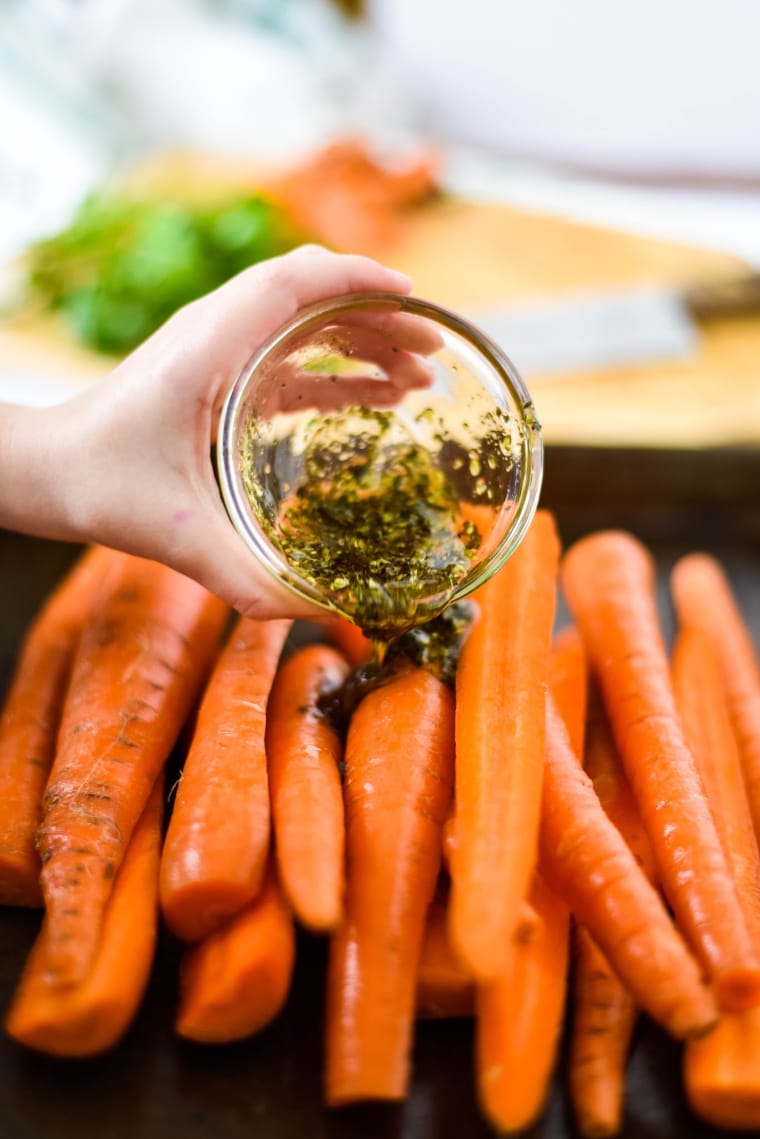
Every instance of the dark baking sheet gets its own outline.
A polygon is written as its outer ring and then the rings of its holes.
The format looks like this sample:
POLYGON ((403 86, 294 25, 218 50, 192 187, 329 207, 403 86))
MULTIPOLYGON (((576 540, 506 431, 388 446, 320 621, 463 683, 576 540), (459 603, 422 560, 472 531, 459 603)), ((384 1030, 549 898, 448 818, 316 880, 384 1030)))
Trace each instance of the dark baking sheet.
MULTIPOLYGON (((178 950, 169 935, 162 935, 151 985, 138 1018, 122 1044, 110 1054, 92 1061, 60 1062, 25 1052, 0 1035, 0 1139, 345 1139, 483 1139, 492 1134, 477 1112, 473 1089, 471 1028, 464 1022, 421 1023, 417 1030, 412 1088, 407 1102, 399 1107, 374 1106, 326 1112, 321 1105, 321 1051, 324 942, 301 936, 293 990, 285 1011, 271 1028, 245 1043, 215 1049, 183 1044, 171 1032, 178 950)), ((718 554, 729 573, 760 644, 760 453, 752 451, 679 452, 557 448, 548 451, 543 504, 555 509, 565 543, 596 527, 628 527, 649 543, 657 558, 665 633, 672 627, 666 592, 667 571, 679 554, 698 547, 718 554)), ((689 1113, 680 1088, 680 1049, 649 1023, 640 1023, 629 1071, 629 1092, 623 1136, 627 1139, 713 1139, 726 1135, 699 1122, 689 1113)), ((0 532, 0 695, 7 686, 17 645, 29 618, 78 551, 73 547, 0 532)), ((0 908, 0 1006, 6 1006, 40 919, 35 913, 0 908)), ((546 1115, 528 1134, 536 1139, 569 1139, 574 1134, 567 1109, 560 1063, 546 1115)))

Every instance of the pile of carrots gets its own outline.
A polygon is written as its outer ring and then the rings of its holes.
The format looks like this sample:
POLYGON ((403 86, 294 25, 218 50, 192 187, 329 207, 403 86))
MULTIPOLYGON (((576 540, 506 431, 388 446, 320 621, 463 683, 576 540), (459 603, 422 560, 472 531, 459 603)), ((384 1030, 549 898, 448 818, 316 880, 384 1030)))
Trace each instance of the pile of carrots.
POLYGON ((357 703, 342 730, 329 713, 369 645, 346 621, 327 626, 327 640, 284 651, 292 622, 239 619, 199 586, 162 566, 97 547, 86 552, 48 600, 27 632, 0 720, 0 903, 43 907, 42 925, 5 1018, 6 1031, 23 1046, 66 1058, 92 1055, 112 1047, 128 1029, 143 999, 161 920, 182 943, 175 1028, 183 1038, 213 1045, 244 1038, 271 1022, 287 1000, 296 951, 296 924, 329 937, 325 1016, 324 1082, 327 1105, 406 1097, 416 1017, 474 1017, 474 1076, 482 1112, 498 1132, 519 1132, 541 1117, 558 1061, 559 1038, 568 1023, 567 1089, 580 1135, 593 1139, 621 1130, 630 1043, 641 1012, 683 1043, 684 1090, 694 1111, 713 1125, 760 1129, 760 671, 750 636, 721 565, 699 552, 677 561, 670 581, 678 628, 671 653, 661 632, 651 555, 636 537, 621 531, 598 531, 562 551, 553 515, 540 509, 517 553, 475 596, 476 616, 461 648, 453 688, 422 666, 402 660, 357 703), (165 787, 166 764, 179 743, 185 760, 177 788, 165 787), (572 621, 556 631, 556 604, 562 593, 572 621))

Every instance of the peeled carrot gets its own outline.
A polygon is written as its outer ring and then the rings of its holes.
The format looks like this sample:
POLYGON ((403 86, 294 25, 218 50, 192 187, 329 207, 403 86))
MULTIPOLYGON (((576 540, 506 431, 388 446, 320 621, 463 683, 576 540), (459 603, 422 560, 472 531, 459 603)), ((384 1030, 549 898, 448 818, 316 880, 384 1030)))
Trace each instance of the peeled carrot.
POLYGON ((371 660, 373 652, 372 643, 353 622, 341 616, 328 626, 326 631, 331 640, 347 659, 351 665, 357 666, 371 660))
POLYGON ((616 747, 597 684, 592 683, 589 690, 584 769, 591 779, 596 793, 603 808, 625 841, 648 880, 656 884, 657 870, 653 850, 616 747))
MULTIPOLYGON (((702 627, 686 623, 679 630, 672 656, 674 688, 684 728, 712 806, 716 824, 733 869, 739 895, 755 942, 760 945, 760 859, 743 779, 738 745, 732 726, 727 697, 713 641, 702 627)), ((702 1040, 689 1042, 684 1054, 684 1085, 692 1110, 714 1125, 727 1128, 760 1129, 760 1008, 724 1014, 715 1029, 702 1040)))
POLYGON ((417 1016, 423 1019, 437 1019, 467 1017, 474 1015, 475 994, 473 980, 454 955, 449 941, 447 923, 447 894, 437 893, 428 908, 422 947, 417 975, 417 1016))
POLYGON ((180 1002, 175 1027, 180 1036, 201 1043, 226 1043, 250 1036, 270 1023, 281 1010, 288 995, 295 956, 295 934, 292 916, 281 892, 274 867, 270 864, 261 891, 254 901, 199 943, 187 949, 182 959, 180 975, 180 1002))
POLYGON ((33 946, 6 1018, 6 1030, 16 1042, 45 1053, 68 1058, 93 1056, 113 1047, 129 1028, 144 995, 154 956, 158 924, 158 874, 164 794, 163 777, 159 777, 132 835, 108 901, 92 967, 82 983, 64 987, 55 984, 47 970, 46 925, 33 946))
POLYGON ((59 984, 81 983, 94 961, 105 906, 129 839, 158 775, 175 742, 209 670, 227 613, 225 605, 197 584, 163 565, 123 554, 107 576, 98 597, 97 609, 86 625, 77 650, 59 732, 57 751, 43 800, 43 819, 37 835, 42 867, 41 880, 46 909, 46 968, 59 984))
POLYGON ((705 554, 695 553, 682 558, 676 563, 671 576, 671 588, 680 624, 702 627, 712 642, 720 664, 735 732, 738 739, 745 781, 756 835, 760 836, 760 663, 747 626, 724 570, 715 559, 705 554))
MULTIPOLYGON (((611 967, 604 954, 585 929, 577 925, 574 933, 575 959, 570 1044, 568 1066, 570 1097, 580 1134, 589 1139, 616 1134, 619 1128, 625 1089, 626 1062, 638 1011, 627 987, 611 967)), ((592 684, 589 692, 584 765, 601 805, 625 842, 648 881, 655 883, 656 871, 652 850, 615 747, 597 686, 592 684)))
POLYGON ((283 888, 297 917, 312 930, 328 930, 336 926, 341 918, 344 886, 344 812, 339 766, 343 752, 342 737, 320 702, 337 694, 350 668, 343 656, 326 645, 308 645, 294 653, 281 667, 273 683, 267 711, 266 746, 269 783, 278 868, 283 888))
MULTIPOLYGON (((485 1114, 498 1131, 515 1131, 528 1127, 539 1117, 545 1105, 555 1064, 565 1005, 570 917, 566 901, 547 886, 539 871, 534 878, 529 901, 535 921, 505 946, 502 970, 496 979, 476 986, 477 999, 476 1066, 479 1098, 485 1114)), ((585 725, 586 682, 586 660, 580 637, 572 626, 555 636, 549 660, 549 686, 568 731, 576 757, 582 754, 585 725)))
POLYGON ((476 1065, 479 1102, 487 1119, 500 1132, 520 1131, 534 1123, 544 1109, 556 1060, 564 1012, 568 950, 569 913, 565 900, 546 885, 540 873, 535 875, 530 901, 538 917, 537 928, 524 940, 514 939, 506 951, 506 965, 498 979, 476 986, 476 1065))
POLYGON ((552 514, 539 510, 517 551, 501 570, 474 595, 481 612, 462 649, 456 679, 456 794, 455 839, 452 862, 451 939, 457 954, 477 979, 495 978, 503 966, 504 948, 513 934, 536 866, 544 750, 544 705, 555 604, 559 543, 552 514))
POLYGON ((401 1100, 408 1087, 416 982, 427 909, 435 888, 441 857, 441 833, 453 786, 453 695, 437 678, 420 668, 411 668, 369 692, 352 715, 345 755, 347 886, 344 921, 331 939, 328 975, 326 1033, 326 1100, 332 1106, 365 1099, 401 1100))
POLYGON ((284 642, 292 624, 290 620, 260 621, 240 617, 219 657, 202 699, 168 827, 161 863, 160 892, 162 913, 169 928, 182 940, 195 941, 207 936, 255 898, 262 885, 270 844, 270 812, 265 739, 267 702, 284 642))
POLYGON ((673 1036, 680 1038, 705 1032, 716 1022, 717 1011, 713 994, 703 983, 698 966, 670 918, 658 894, 642 872, 628 846, 602 808, 590 780, 572 753, 563 721, 550 697, 547 702, 547 759, 544 783, 541 840, 541 867, 550 886, 566 900, 577 919, 586 926, 638 1003, 673 1036))
POLYGON ((21 647, 8 693, 0 714, 0 905, 41 906, 42 896, 39 882, 40 862, 36 847, 36 835, 41 816, 43 790, 53 761, 57 731, 75 650, 99 582, 114 554, 104 548, 94 547, 81 556, 31 623, 21 647))
POLYGON ((554 636, 550 658, 549 685, 559 712, 566 725, 572 750, 579 759, 583 757, 585 737, 588 687, 588 676, 586 655, 580 635, 574 625, 568 625, 554 636))
POLYGON ((639 541, 624 532, 604 531, 578 541, 565 556, 563 587, 599 680, 616 742, 657 861, 658 876, 679 925, 715 984, 721 1007, 736 1010, 760 1003, 760 952, 752 941, 731 874, 692 755, 686 745, 675 706, 667 657, 657 617, 652 557, 639 541))
POLYGON ((572 1022, 568 1062, 569 1096, 577 1128, 583 1139, 605 1139, 620 1133, 625 1094, 627 1061, 638 1011, 630 992, 609 965, 608 960, 586 929, 577 925, 574 930, 574 951, 572 1022))
POLYGON ((760 857, 744 782, 738 745, 734 732, 719 663, 710 637, 699 627, 686 624, 678 631, 672 654, 672 671, 677 704, 687 741, 692 751, 710 803, 716 826, 731 864, 740 900, 755 943, 760 945, 760 857))

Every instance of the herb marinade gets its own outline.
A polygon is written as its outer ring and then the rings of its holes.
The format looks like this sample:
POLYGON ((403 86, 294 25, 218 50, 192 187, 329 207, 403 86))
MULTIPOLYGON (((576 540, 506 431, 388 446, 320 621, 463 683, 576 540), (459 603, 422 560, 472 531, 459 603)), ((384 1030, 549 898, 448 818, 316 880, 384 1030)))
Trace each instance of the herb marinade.
POLYGON ((242 455, 242 479, 256 517, 272 543, 306 581, 328 594, 335 608, 355 621, 373 642, 386 643, 442 611, 456 587, 467 574, 484 538, 476 525, 462 515, 458 495, 426 446, 393 434, 394 417, 391 412, 354 408, 321 418, 322 426, 303 453, 302 470, 294 486, 285 487, 276 512, 265 510, 260 481, 249 458, 260 426, 253 421, 242 455), (346 449, 344 428, 348 415, 362 422, 361 436, 346 449))

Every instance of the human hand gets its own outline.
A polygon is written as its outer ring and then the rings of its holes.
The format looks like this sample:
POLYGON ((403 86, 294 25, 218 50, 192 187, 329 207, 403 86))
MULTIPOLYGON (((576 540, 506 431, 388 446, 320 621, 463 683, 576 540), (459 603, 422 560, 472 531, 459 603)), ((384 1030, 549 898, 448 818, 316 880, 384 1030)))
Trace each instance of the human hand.
MULTIPOLYGON (((273 581, 251 554, 226 517, 210 457, 225 396, 243 366, 264 341, 305 306, 349 292, 378 291, 408 294, 410 279, 369 259, 309 246, 253 267, 212 293, 182 309, 102 381, 66 403, 46 409, 3 408, 0 419, 0 524, 51 538, 104 544, 165 563, 198 581, 243 614, 257 617, 316 616, 320 611, 273 581)), ((384 327, 370 324, 360 330, 367 355, 389 378, 361 377, 354 397, 363 384, 384 384, 392 403, 403 388, 427 383, 424 363, 414 354, 426 349, 414 340, 392 357, 384 327)))

